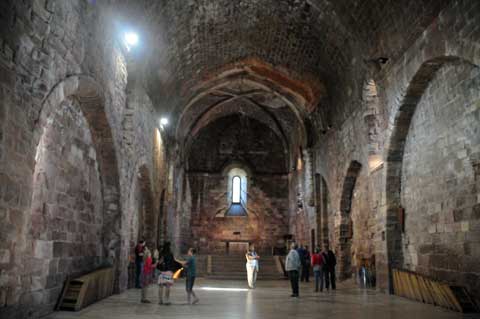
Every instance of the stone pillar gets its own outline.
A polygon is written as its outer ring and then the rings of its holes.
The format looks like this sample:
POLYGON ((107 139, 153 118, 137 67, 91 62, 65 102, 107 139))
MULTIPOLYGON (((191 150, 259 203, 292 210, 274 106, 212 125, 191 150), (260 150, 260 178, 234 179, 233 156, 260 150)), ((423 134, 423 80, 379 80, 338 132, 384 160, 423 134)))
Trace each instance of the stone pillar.
POLYGON ((315 204, 315 192, 314 183, 315 159, 315 155, 312 149, 308 149, 303 151, 304 165, 304 195, 305 201, 307 205, 313 207, 315 204))

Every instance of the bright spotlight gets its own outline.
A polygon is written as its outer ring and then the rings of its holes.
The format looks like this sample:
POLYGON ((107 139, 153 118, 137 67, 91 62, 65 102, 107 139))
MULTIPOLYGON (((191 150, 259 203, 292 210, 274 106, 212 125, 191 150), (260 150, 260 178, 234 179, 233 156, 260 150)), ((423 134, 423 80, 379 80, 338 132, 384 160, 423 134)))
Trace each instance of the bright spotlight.
POLYGON ((130 46, 134 46, 137 45, 138 41, 138 36, 136 33, 132 32, 127 32, 124 37, 126 45, 130 47, 130 46))
POLYGON ((160 119, 160 123, 163 127, 164 126, 168 125, 169 122, 167 118, 162 118, 160 119))

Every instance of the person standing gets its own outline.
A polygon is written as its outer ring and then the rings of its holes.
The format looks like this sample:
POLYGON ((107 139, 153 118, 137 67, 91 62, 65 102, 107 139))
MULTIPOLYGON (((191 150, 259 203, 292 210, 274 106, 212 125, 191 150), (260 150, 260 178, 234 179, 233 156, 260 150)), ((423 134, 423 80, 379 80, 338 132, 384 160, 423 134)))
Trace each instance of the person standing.
POLYGON ((306 245, 303 250, 303 257, 302 270, 301 281, 309 282, 310 269, 311 265, 311 257, 308 245, 306 245))
POLYGON ((250 289, 254 289, 256 284, 257 274, 259 269, 259 265, 258 260, 260 258, 255 251, 255 249, 254 244, 250 245, 248 250, 245 256, 246 256, 246 261, 247 279, 248 285, 250 289))
POLYGON ((164 304, 166 305, 170 305, 170 288, 174 285, 173 274, 175 270, 175 259, 171 251, 170 246, 168 242, 164 244, 161 255, 158 265, 160 272, 158 279, 159 288, 158 292, 159 302, 160 305, 164 304))
POLYGON ((328 256, 327 261, 329 277, 332 290, 335 290, 336 288, 336 276, 335 272, 336 262, 336 257, 334 253, 331 249, 328 249, 327 254, 328 256))
POLYGON ((150 284, 152 279, 153 269, 155 268, 156 264, 153 263, 153 261, 151 253, 149 249, 145 247, 144 252, 144 256, 143 269, 141 277, 142 284, 141 297, 141 302, 144 303, 150 303, 150 302, 147 298, 147 291, 148 287, 150 284))
POLYGON ((299 297, 299 269, 301 268, 301 264, 300 257, 296 249, 297 248, 296 244, 292 243, 291 248, 286 258, 285 264, 285 268, 288 274, 290 281, 292 289, 292 293, 291 297, 299 297))
POLYGON ((300 244, 295 247, 297 247, 296 250, 299 256, 300 260, 301 266, 299 270, 299 279, 304 279, 303 274, 304 262, 304 249, 302 244, 300 244))
POLYGON ((139 288, 138 289, 142 288, 141 285, 141 277, 143 269, 144 252, 145 248, 145 240, 141 239, 138 243, 135 248, 135 288, 139 288))
POLYGON ((320 287, 320 292, 322 292, 324 283, 323 276, 323 272, 324 260, 319 247, 316 247, 314 254, 312 254, 311 260, 311 264, 313 268, 314 277, 315 281, 315 292, 319 292, 319 285, 320 287))
POLYGON ((198 298, 193 290, 196 274, 196 261, 195 254, 196 252, 194 248, 189 248, 188 253, 188 257, 186 261, 187 262, 182 263, 183 265, 186 269, 186 284, 187 300, 188 304, 192 304, 193 305, 199 302, 199 298, 198 298), (193 302, 191 299, 192 295, 193 297, 193 302))
MULTIPOLYGON (((153 252, 152 258, 153 262, 156 266, 160 258, 160 254, 158 249, 156 247, 153 252)), ((157 279, 158 277, 159 272, 158 267, 155 267, 154 271, 152 275, 153 279, 157 279)))
POLYGON ((323 250, 322 254, 324 261, 324 265, 323 269, 325 281, 325 286, 328 291, 331 285, 332 290, 336 290, 336 279, 335 274, 336 258, 334 253, 327 247, 325 247, 324 252, 323 250))

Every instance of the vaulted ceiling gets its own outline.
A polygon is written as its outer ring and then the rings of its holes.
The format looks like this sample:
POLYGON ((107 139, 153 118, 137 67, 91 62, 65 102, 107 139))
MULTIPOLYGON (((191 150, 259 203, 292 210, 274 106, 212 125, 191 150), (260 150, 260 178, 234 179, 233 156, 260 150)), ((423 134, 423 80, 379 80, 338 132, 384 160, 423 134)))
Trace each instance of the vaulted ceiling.
POLYGON ((272 127, 286 135, 286 140, 292 139, 292 132, 300 132, 294 137, 307 142, 309 130, 323 130, 327 124, 336 120, 341 122, 350 111, 359 104, 362 84, 366 77, 367 61, 385 57, 392 61, 398 59, 451 0, 228 0, 126 1, 123 8, 129 12, 126 19, 143 30, 144 44, 142 62, 149 93, 161 114, 167 114, 175 124, 177 137, 182 138, 215 120, 236 112, 248 116, 257 117, 260 112, 275 123, 272 127), (285 106, 292 121, 285 121, 276 115, 285 106))

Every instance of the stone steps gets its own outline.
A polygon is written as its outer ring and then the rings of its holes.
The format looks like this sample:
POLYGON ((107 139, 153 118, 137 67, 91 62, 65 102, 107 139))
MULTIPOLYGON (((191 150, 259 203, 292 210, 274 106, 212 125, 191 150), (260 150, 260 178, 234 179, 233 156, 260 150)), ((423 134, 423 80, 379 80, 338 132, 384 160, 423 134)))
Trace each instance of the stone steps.
MULTIPOLYGON (((246 266, 246 260, 244 256, 213 255, 211 258, 211 272, 207 277, 213 279, 238 280, 245 280, 247 275, 246 266)), ((283 273, 279 272, 277 266, 275 258, 272 256, 267 256, 260 259, 259 265, 260 269, 258 274, 257 279, 262 280, 272 280, 283 279, 283 273)))

